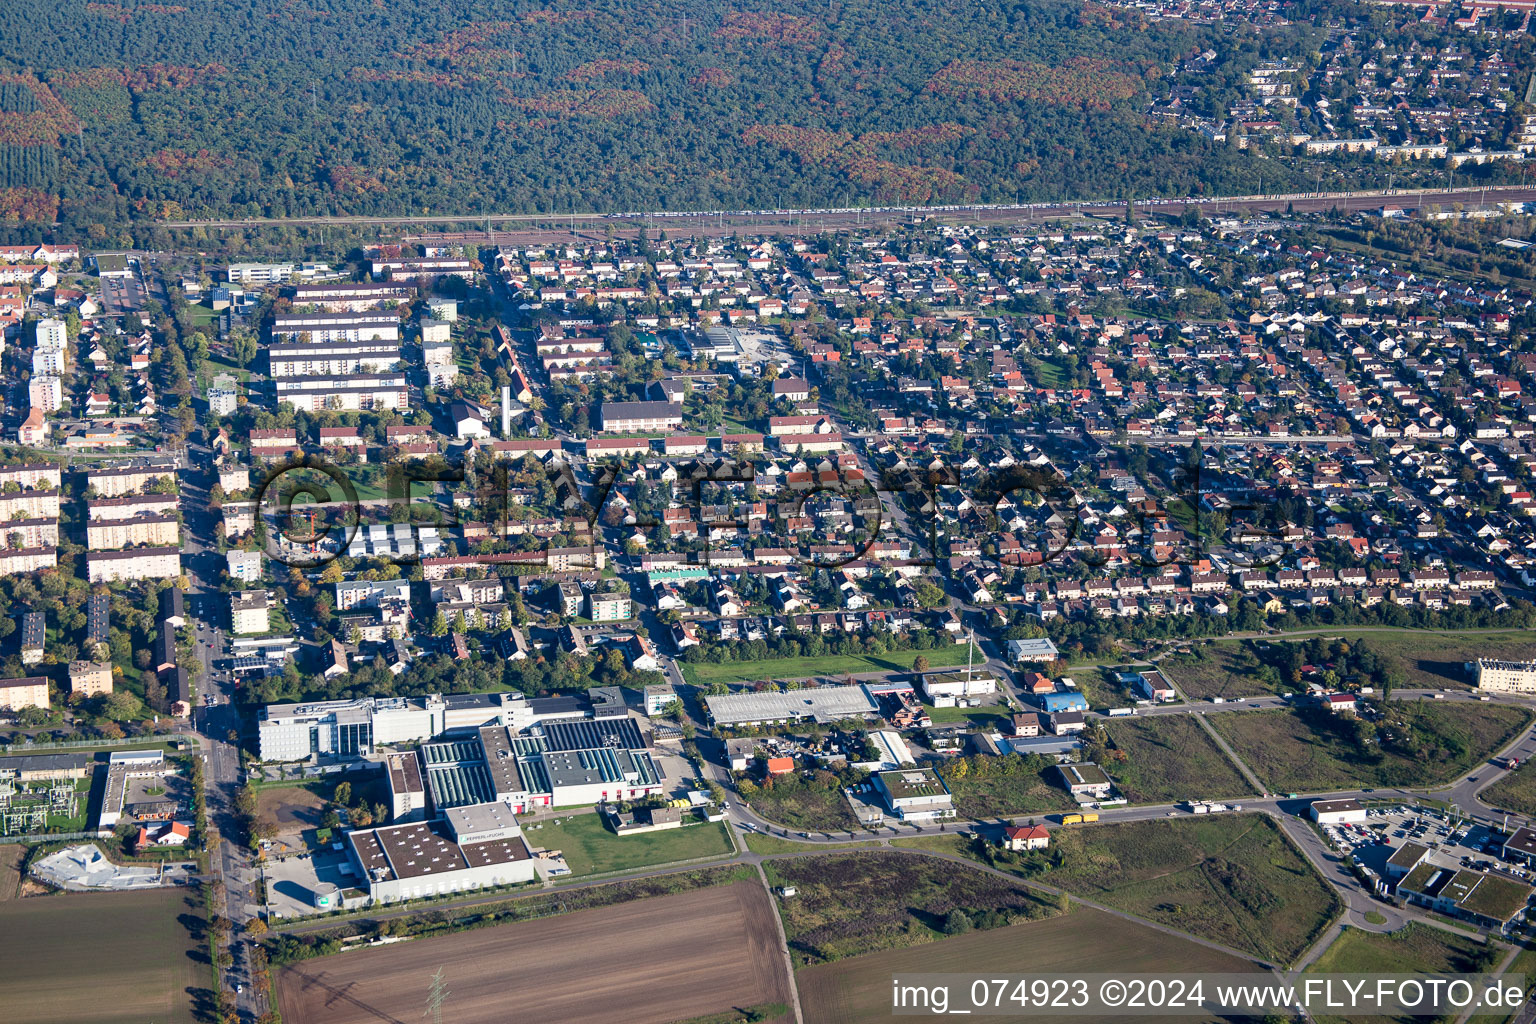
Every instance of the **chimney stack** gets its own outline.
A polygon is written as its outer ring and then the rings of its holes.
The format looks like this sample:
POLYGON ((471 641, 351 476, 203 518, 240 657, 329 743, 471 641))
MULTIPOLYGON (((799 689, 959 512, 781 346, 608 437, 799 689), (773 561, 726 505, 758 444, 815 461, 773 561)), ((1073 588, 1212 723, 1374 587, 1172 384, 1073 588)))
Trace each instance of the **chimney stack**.
POLYGON ((509 384, 502 387, 502 400, 501 431, 503 438, 509 437, 511 429, 511 413, 512 389, 509 384))

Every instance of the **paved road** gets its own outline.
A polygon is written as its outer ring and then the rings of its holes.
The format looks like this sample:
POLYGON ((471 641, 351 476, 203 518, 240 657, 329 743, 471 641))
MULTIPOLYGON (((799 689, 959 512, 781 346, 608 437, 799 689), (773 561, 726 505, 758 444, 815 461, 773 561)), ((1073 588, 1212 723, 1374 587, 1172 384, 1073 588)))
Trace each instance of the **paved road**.
POLYGON ((203 738, 208 816, 220 836, 217 848, 211 852, 211 869, 224 886, 224 905, 220 911, 234 926, 230 950, 235 963, 225 974, 224 985, 231 990, 240 987, 235 1001, 242 1021, 252 1021, 267 1011, 266 994, 251 983, 252 973, 249 958, 253 944, 244 938, 243 927, 259 914, 256 886, 261 878, 247 848, 232 840, 244 837, 234 807, 234 795, 241 782, 239 731, 241 727, 232 677, 217 667, 227 655, 227 638, 217 625, 226 613, 224 595, 217 589, 226 565, 214 542, 215 513, 209 506, 211 452, 194 446, 179 476, 184 520, 182 561, 188 580, 188 612, 194 626, 194 645, 198 662, 197 723, 203 738), (203 701, 209 694, 217 700, 210 706, 203 701))

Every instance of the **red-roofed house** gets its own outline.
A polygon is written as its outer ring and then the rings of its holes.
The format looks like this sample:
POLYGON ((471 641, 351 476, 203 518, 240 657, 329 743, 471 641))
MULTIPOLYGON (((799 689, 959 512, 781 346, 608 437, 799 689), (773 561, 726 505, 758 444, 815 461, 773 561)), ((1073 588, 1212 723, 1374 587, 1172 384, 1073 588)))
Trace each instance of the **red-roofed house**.
POLYGON ((1017 852, 1044 849, 1049 846, 1049 833, 1043 826, 1031 825, 1027 826, 1010 826, 1004 829, 1003 845, 1006 849, 1017 852))

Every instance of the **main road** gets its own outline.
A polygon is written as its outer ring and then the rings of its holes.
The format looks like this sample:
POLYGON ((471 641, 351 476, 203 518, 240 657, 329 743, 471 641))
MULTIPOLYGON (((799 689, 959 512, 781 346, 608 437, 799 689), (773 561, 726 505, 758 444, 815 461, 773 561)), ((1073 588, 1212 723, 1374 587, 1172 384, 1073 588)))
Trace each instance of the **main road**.
POLYGON ((187 600, 197 664, 197 720, 205 756, 205 791, 208 819, 219 835, 217 846, 209 852, 213 876, 223 883, 223 906, 217 909, 231 924, 230 951, 234 961, 224 978, 225 986, 236 991, 236 1007, 241 1020, 250 1022, 267 1012, 265 993, 252 983, 250 955, 254 943, 244 937, 244 927, 257 916, 259 877, 248 850, 231 839, 244 833, 233 802, 241 781, 240 724, 233 676, 222 667, 227 644, 224 632, 216 623, 224 620, 226 600, 219 587, 225 561, 218 553, 213 531, 218 515, 209 502, 211 451, 191 444, 180 472, 181 507, 184 511, 182 562, 188 579, 187 600))

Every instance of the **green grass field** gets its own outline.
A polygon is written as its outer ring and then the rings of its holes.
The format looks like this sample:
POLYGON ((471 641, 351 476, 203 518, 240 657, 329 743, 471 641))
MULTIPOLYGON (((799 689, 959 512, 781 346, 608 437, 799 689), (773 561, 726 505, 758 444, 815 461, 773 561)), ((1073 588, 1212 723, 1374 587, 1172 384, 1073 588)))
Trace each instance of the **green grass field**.
POLYGON ((977 708, 936 708, 930 705, 924 705, 932 720, 936 724, 969 723, 979 728, 1002 729, 1010 722, 1011 711, 1000 705, 989 705, 977 708))
MULTIPOLYGON (((1423 924, 1411 923, 1403 929, 1386 935, 1345 928, 1323 954, 1307 969, 1306 974, 1352 973, 1361 974, 1417 974, 1475 973, 1480 970, 1478 955, 1483 949, 1481 943, 1423 924)), ((1364 1024, 1394 1020, 1409 1022, 1426 1018, 1350 1015, 1347 1024, 1364 1024)), ((1317 1024, 1343 1024, 1347 1018, 1316 1016, 1317 1024)))
MULTIPOLYGON (((1053 885, 1151 920, 1282 964, 1292 962, 1324 930, 1340 908, 1338 898, 1267 815, 1227 814, 1051 830, 1052 843, 1063 864, 1035 877, 1053 885)), ((995 865, 1006 870, 1013 855, 1000 855, 995 865)))
POLYGON ((738 833, 751 852, 763 854, 800 853, 834 850, 873 849, 875 844, 854 842, 844 843, 818 843, 813 845, 802 841, 787 839, 754 831, 738 833))
MULTIPOLYGON (((1077 907, 1071 913, 996 930, 965 934, 915 948, 892 950, 802 969, 795 974, 806 1024, 883 1024, 894 1019, 891 1013, 891 977, 913 973, 953 973, 1206 972, 1239 972, 1256 970, 1250 962, 1090 908, 1077 907)), ((998 1024, 1080 1024, 1092 1018, 1029 1014, 983 1017, 998 1024)))
POLYGON ((190 1024, 195 1020, 194 1003, 207 1007, 212 1001, 210 968, 206 961, 201 901, 195 889, 120 893, 66 894, 0 902, 0 987, 6 1024, 146 1024, 190 1024))
POLYGON ((1524 766, 1516 771, 1504 775, 1500 780, 1480 792, 1480 798, 1489 805, 1527 815, 1536 815, 1536 772, 1524 766))
POLYGON ((768 861, 763 865, 771 884, 796 886, 799 894, 778 904, 793 962, 798 966, 827 962, 879 950, 925 944, 939 939, 947 914, 959 910, 973 918, 981 931, 989 913, 997 925, 1060 914, 1055 901, 1019 883, 939 859, 880 850, 768 861))
MULTIPOLYGON (((1342 627, 1335 629, 1321 628, 1308 634, 1364 642, 1402 681, 1400 685, 1406 689, 1470 688, 1472 681, 1464 669, 1465 663, 1480 658, 1530 659, 1536 651, 1536 630, 1514 630, 1490 633, 1433 632, 1407 629, 1364 632, 1342 627)), ((1220 640, 1199 646, 1194 651, 1165 659, 1170 676, 1191 696, 1247 696, 1272 692, 1251 675, 1258 662, 1241 640, 1220 640)), ((1297 688, 1287 681, 1278 689, 1285 691, 1297 688)), ((1276 643, 1298 642, 1308 637, 1299 637, 1292 641, 1268 641, 1276 643)))
POLYGON ((1255 677, 1259 662, 1246 648, 1237 643, 1213 643, 1199 647, 1194 651, 1165 659, 1160 665, 1183 693, 1192 700, 1205 700, 1215 697, 1256 696, 1291 690, 1289 685, 1276 692, 1255 677))
POLYGON ((1391 716, 1401 717, 1433 742, 1411 755, 1377 745, 1362 749, 1314 726, 1302 712, 1286 710, 1211 715, 1206 718, 1273 792, 1313 792, 1381 786, 1427 786, 1447 782, 1479 763, 1516 736, 1532 717, 1525 709, 1496 704, 1417 701, 1392 701, 1388 706, 1391 716))
POLYGON ((1099 709, 1132 705, 1136 697, 1126 688, 1115 681, 1114 674, 1118 668, 1104 667, 1086 667, 1072 671, 1072 677, 1079 690, 1089 702, 1091 707, 1099 709))
POLYGON ((914 660, 920 656, 927 657, 930 667, 941 668, 966 665, 967 645, 954 645, 927 650, 909 650, 895 651, 882 655, 831 655, 813 658, 802 657, 726 663, 680 662, 680 667, 687 682, 696 685, 706 685, 716 682, 744 682, 771 679, 802 679, 814 677, 837 677, 848 674, 910 671, 914 660))
POLYGON ((1126 760, 1105 765, 1121 792, 1133 803, 1165 803, 1194 798, 1213 799, 1254 795, 1251 787, 1196 721, 1187 714, 1115 719, 1105 727, 1116 749, 1126 755, 1126 760))
POLYGON ((549 820, 534 823, 524 833, 531 846, 562 851, 574 876, 630 869, 704 857, 727 855, 732 851, 723 822, 698 824, 657 832, 618 836, 608 829, 596 813, 582 813, 560 819, 561 825, 552 825, 549 820))

